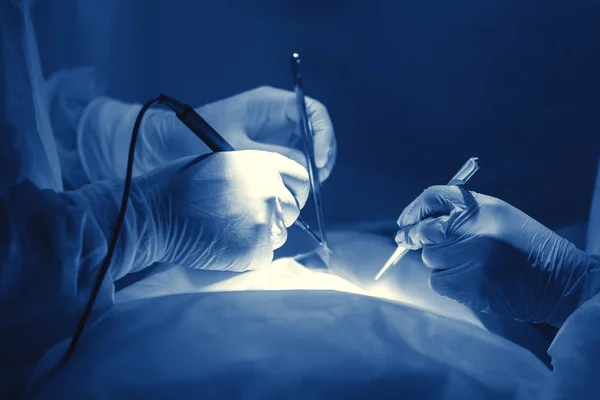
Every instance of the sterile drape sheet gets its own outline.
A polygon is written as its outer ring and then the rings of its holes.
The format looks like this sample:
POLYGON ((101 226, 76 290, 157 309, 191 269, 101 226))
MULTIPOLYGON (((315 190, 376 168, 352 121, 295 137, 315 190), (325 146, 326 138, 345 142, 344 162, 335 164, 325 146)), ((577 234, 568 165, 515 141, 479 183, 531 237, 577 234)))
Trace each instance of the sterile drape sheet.
POLYGON ((238 398, 250 399, 375 398, 440 399, 474 398, 499 399, 532 399, 550 376, 550 371, 530 352, 471 323, 428 312, 416 307, 369 296, 359 287, 339 277, 306 269, 291 259, 281 259, 266 270, 234 275, 172 269, 141 281, 117 293, 115 308, 86 332, 72 361, 59 373, 47 371, 65 351, 66 341, 50 351, 40 365, 28 391, 28 396, 38 398, 75 398, 98 399, 131 398, 159 399, 238 398))
MULTIPOLYGON (((44 382, 36 398, 75 398, 98 399, 133 398, 157 399, 238 398, 252 399, 279 398, 381 398, 446 399, 467 398, 530 399, 549 376, 549 371, 530 353, 475 326, 433 315, 409 307, 355 294, 330 291, 248 291, 173 295, 118 304, 110 315, 86 333, 72 362, 62 371, 44 382)), ((63 347, 48 356, 48 361, 64 351, 63 347)))

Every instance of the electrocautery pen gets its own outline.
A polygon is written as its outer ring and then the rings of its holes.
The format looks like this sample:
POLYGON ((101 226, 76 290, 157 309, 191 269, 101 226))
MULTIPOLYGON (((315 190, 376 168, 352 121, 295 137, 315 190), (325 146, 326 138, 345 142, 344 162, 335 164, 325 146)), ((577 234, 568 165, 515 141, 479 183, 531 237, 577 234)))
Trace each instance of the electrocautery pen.
MULTIPOLYGON (((462 186, 475 174, 480 167, 479 159, 476 157, 472 157, 467 161, 448 183, 449 186, 462 186)), ((408 253, 409 249, 399 244, 397 248, 378 273, 374 279, 377 280, 391 267, 397 264, 404 255, 408 253)))
MULTIPOLYGON (((159 102, 167 106, 175 112, 177 117, 200 139, 214 152, 231 151, 235 150, 223 137, 191 107, 175 99, 161 94, 159 97, 159 102)), ((313 238, 318 244, 324 247, 327 252, 332 253, 327 246, 310 228, 299 216, 294 223, 313 238)))

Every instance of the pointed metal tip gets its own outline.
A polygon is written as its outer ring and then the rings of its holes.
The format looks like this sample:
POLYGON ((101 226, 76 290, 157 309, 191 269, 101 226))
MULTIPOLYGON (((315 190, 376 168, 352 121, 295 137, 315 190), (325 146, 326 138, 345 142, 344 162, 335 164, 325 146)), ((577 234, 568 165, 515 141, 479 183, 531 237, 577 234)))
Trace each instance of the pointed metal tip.
POLYGON ((329 267, 330 259, 330 258, 332 254, 331 250, 325 245, 324 244, 317 248, 317 249, 316 253, 326 267, 329 267))
POLYGON ((324 243, 321 239, 310 227, 301 217, 298 217, 294 224, 308 234, 320 247, 324 249, 327 253, 332 254, 332 252, 327 245, 325 241, 324 243))
POLYGON ((399 244, 396 249, 392 255, 388 259, 385 264, 378 273, 374 279, 377 280, 391 267, 398 263, 401 258, 408 253, 409 249, 399 244))
POLYGON ((380 278, 393 263, 392 260, 388 260, 388 261, 381 269, 375 277, 375 281, 379 280, 380 278))
POLYGON ((331 249, 330 249, 326 243, 320 243, 320 246, 330 255, 334 254, 333 253, 331 249))

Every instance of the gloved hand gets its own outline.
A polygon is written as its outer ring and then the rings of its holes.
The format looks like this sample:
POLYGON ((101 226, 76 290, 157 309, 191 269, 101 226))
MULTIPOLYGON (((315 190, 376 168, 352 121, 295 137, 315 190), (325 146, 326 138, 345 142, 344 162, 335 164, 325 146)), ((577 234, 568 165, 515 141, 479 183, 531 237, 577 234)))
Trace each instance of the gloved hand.
MULTIPOLYGON (((197 111, 220 133, 237 149, 252 149, 276 152, 284 155, 306 166, 304 154, 295 94, 292 92, 270 87, 261 87, 200 107, 197 111)), ((324 105, 313 99, 306 97, 306 104, 314 134, 316 164, 319 171, 320 181, 328 179, 336 160, 337 148, 332 122, 324 105)))
MULTIPOLYGON (((278 154, 259 151, 236 151, 184 158, 132 180, 129 203, 114 259, 118 261, 111 268, 111 275, 115 280, 159 262, 172 263, 187 267, 201 269, 241 271, 258 268, 272 261, 273 250, 283 245, 287 237, 286 228, 294 222, 307 199, 309 190, 307 172, 301 165, 278 154)), ((123 187, 121 182, 103 181, 85 186, 78 190, 64 193, 64 197, 77 208, 86 210, 91 224, 99 227, 103 237, 110 238, 120 205, 123 187)))
MULTIPOLYGON (((268 87, 262 87, 195 109, 237 150, 250 149, 277 152, 306 166, 302 145, 294 93, 268 87)), ((124 179, 131 131, 140 108, 139 104, 129 104, 107 98, 101 97, 88 104, 77 121, 77 141, 62 139, 62 142, 78 143, 71 151, 77 154, 81 166, 74 165, 67 170, 82 169, 90 182, 106 179, 124 179)), ((140 175, 182 157, 205 154, 211 151, 175 117, 173 112, 160 109, 151 109, 146 114, 142 123, 135 156, 134 176, 140 175)), ((315 155, 321 181, 328 179, 336 159, 336 142, 331 121, 325 107, 317 101, 307 98, 307 106, 315 135, 315 155)), ((59 135, 72 135, 68 129, 63 129, 59 135)), ((70 153, 63 150, 61 157, 65 158, 70 153)))
POLYGON ((430 278, 430 286, 437 292, 477 310, 514 318, 521 321, 548 323, 559 327, 571 313, 584 302, 600 291, 599 262, 522 212, 501 200, 453 186, 434 186, 426 190, 403 211, 398 221, 400 229, 396 237, 396 242, 412 249, 422 248, 422 258, 425 265, 433 269, 430 278))
POLYGON ((241 271, 253 269, 269 264, 273 257, 273 250, 283 245, 287 237, 286 228, 293 224, 307 200, 309 189, 307 171, 296 162, 278 154, 259 151, 220 152, 206 156, 185 158, 139 179, 137 184, 147 187, 147 198, 155 211, 152 215, 164 238, 163 251, 156 261, 172 263, 192 268, 241 271))

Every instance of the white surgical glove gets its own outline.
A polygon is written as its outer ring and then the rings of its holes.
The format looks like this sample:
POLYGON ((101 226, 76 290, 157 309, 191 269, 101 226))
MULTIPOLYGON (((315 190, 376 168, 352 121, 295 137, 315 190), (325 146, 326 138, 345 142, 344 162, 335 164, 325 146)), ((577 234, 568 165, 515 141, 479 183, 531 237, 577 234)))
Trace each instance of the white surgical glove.
MULTIPOLYGON (((121 271, 115 278, 157 262, 175 263, 189 268, 241 271, 258 268, 272 262, 273 250, 283 245, 287 237, 287 228, 295 221, 308 196, 308 178, 306 170, 296 162, 278 154, 259 151, 220 152, 205 156, 184 158, 133 180, 133 188, 143 195, 132 196, 133 212, 126 218, 129 226, 148 226, 136 241, 124 242, 137 252, 150 252, 143 265, 128 271, 121 271), (143 210, 143 214, 136 216, 134 210, 143 210)), ((105 195, 97 196, 95 190, 85 199, 92 214, 96 208, 101 213, 103 201, 120 202, 122 185, 116 185, 114 195, 108 200, 105 195)), ((99 223, 108 230, 112 228, 114 220, 102 221, 104 215, 98 215, 99 223)), ((79 196, 84 196, 87 192, 85 187, 75 192, 79 196)))
MULTIPOLYGON (((197 111, 237 149, 253 149, 271 151, 282 154, 306 166, 304 154, 295 94, 292 92, 265 86, 261 87, 200 107, 197 111)), ((314 135, 314 145, 315 159, 321 181, 327 180, 335 164, 337 153, 337 146, 332 123, 325 106, 316 100, 306 97, 306 105, 314 135)))
POLYGON ((440 294, 454 299, 475 309, 530 322, 543 322, 558 326, 585 301, 600 292, 600 263, 516 208, 498 199, 451 186, 434 186, 426 190, 404 210, 398 221, 400 229, 396 238, 397 242, 412 249, 423 248, 422 255, 424 264, 433 269, 430 279, 430 286, 440 294))
POLYGON ((159 261, 175 263, 192 268, 243 271, 267 265, 272 261, 273 251, 283 245, 287 237, 286 228, 293 224, 307 200, 309 191, 307 172, 301 165, 279 154, 259 151, 220 152, 205 158, 193 157, 181 160, 148 176, 147 180, 154 188, 154 207, 160 208, 173 207, 170 216, 168 230, 169 241, 165 245, 165 253, 159 261))

